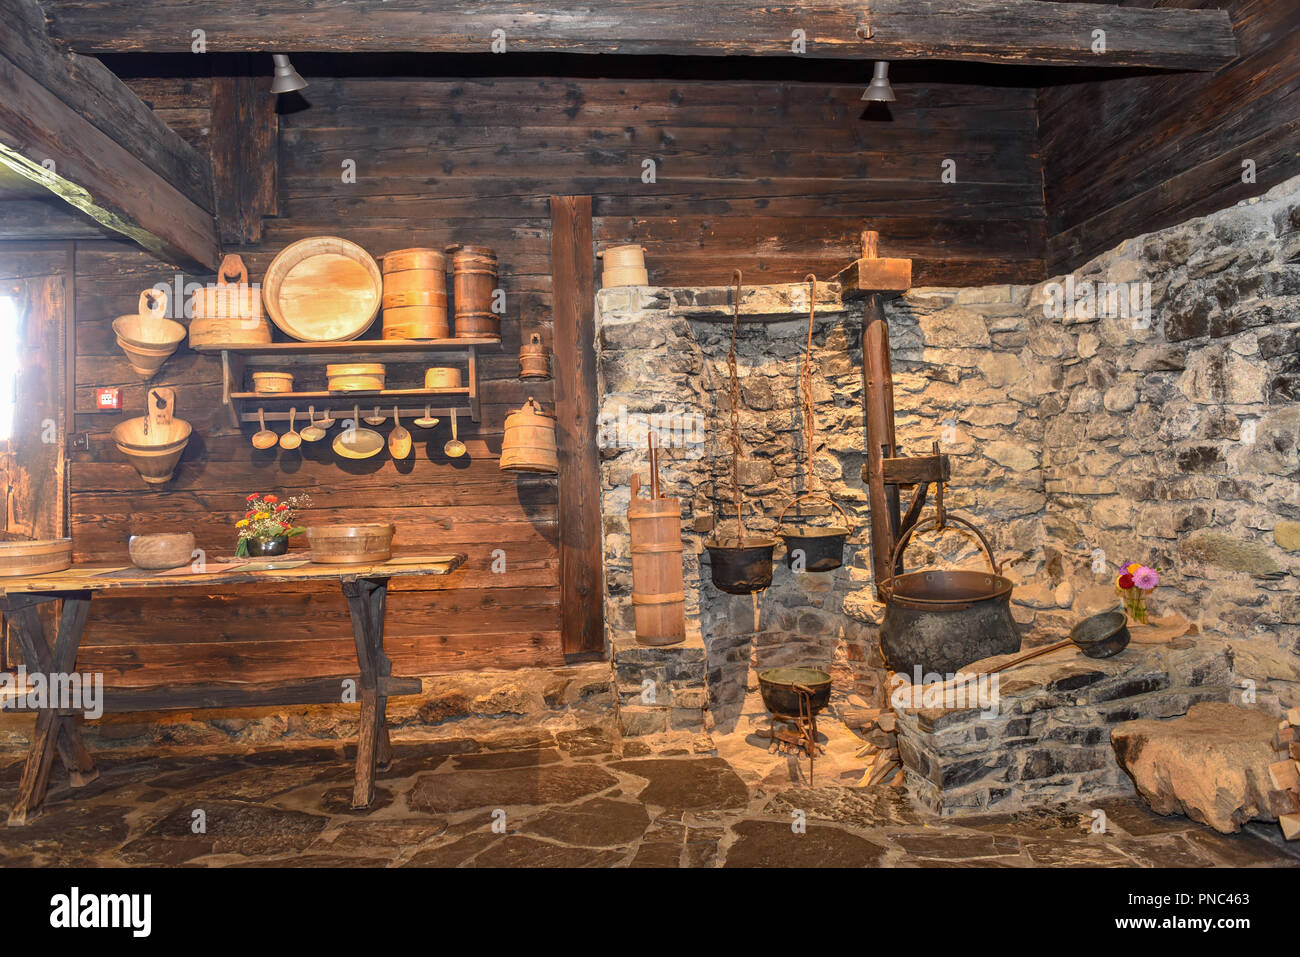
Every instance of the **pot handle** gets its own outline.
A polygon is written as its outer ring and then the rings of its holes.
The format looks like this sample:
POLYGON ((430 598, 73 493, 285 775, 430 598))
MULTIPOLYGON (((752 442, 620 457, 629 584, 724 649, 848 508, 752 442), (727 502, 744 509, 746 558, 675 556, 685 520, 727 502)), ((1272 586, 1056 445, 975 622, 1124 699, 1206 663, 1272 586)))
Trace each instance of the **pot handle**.
POLYGON ((844 520, 846 528, 851 530, 853 526, 849 518, 841 506, 825 491, 817 490, 792 498, 782 509, 778 518, 777 527, 778 531, 783 524, 785 514, 790 507, 798 502, 808 498, 823 497, 840 513, 844 520))
MULTIPOLYGON (((942 528, 937 518, 930 518, 918 522, 908 529, 897 543, 890 559, 890 574, 881 586, 882 592, 886 595, 892 594, 893 586, 896 576, 894 572, 906 546, 912 535, 923 526, 932 526, 936 528, 942 528)), ((1001 575, 1000 565, 995 561, 990 544, 980 530, 971 522, 957 515, 948 514, 945 520, 963 525, 975 534, 983 549, 994 574, 1001 575)))

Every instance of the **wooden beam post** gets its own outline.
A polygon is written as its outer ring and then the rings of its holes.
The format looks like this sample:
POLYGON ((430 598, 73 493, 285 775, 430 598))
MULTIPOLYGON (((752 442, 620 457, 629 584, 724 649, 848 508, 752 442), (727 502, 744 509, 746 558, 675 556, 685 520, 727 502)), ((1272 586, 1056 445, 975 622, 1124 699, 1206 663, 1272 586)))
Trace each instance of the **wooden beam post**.
POLYGON ((604 652, 603 586, 597 433, 597 376, 595 352, 595 302, 592 203, 590 196, 551 196, 552 235, 551 239, 555 382, 559 476, 559 519, 562 647, 567 656, 604 652))
POLYGON ((419 52, 460 53, 490 50, 494 30, 504 30, 505 52, 597 54, 928 59, 1018 64, 1213 70, 1237 55, 1229 14, 1222 10, 1146 9, 1091 3, 1049 3, 1038 0, 820 0, 816 3, 763 4, 752 0, 606 0, 596 8, 584 0, 556 0, 541 5, 523 0, 489 0, 471 5, 455 0, 353 0, 349 3, 305 4, 300 0, 260 0, 255 4, 233 4, 226 0, 151 0, 148 16, 140 16, 137 0, 42 0, 52 34, 78 52, 190 52, 191 33, 178 24, 202 26, 223 51, 419 52), (807 42, 796 49, 791 36, 800 30, 807 42))
MULTIPOLYGON (((237 245, 256 244, 262 239, 262 218, 278 214, 278 117, 275 111, 275 95, 270 92, 270 77, 255 77, 246 73, 236 76, 213 77, 211 143, 216 210, 222 242, 237 245)), ((247 57, 240 57, 241 65, 248 70, 247 57)))
POLYGON ((108 228, 127 236, 170 263, 204 272, 214 271, 221 257, 213 208, 212 180, 209 162, 184 142, 101 63, 57 50, 45 36, 40 14, 32 0, 0 0, 5 29, 0 32, 0 165, 38 185, 108 228))

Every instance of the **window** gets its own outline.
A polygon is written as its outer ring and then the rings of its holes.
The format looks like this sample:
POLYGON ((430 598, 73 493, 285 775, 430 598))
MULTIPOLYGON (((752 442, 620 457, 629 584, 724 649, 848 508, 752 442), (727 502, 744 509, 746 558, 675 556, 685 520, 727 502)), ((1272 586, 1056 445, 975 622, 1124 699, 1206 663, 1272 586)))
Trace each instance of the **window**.
POLYGON ((22 340, 20 332, 20 318, 17 304, 11 296, 0 296, 0 441, 6 442, 11 438, 14 422, 19 370, 18 348, 22 340))

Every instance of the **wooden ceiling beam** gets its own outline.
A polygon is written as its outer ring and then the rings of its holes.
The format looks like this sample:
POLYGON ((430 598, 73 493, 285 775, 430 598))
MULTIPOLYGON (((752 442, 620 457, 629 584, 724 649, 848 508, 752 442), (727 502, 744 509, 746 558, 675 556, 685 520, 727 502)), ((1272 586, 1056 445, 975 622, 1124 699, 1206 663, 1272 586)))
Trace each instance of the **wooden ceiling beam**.
POLYGON ((41 0, 52 36, 79 52, 192 52, 198 29, 208 52, 490 52, 495 35, 507 52, 646 55, 769 56, 874 59, 931 59, 1015 64, 1212 70, 1237 55, 1229 15, 1223 10, 1143 9, 1092 3, 1048 3, 1037 0, 810 0, 772 4, 741 0, 564 0, 543 4, 515 0, 261 0, 237 4, 222 0, 150 0, 148 16, 141 16, 138 0, 41 0), (803 52, 796 46, 802 30, 803 52))
POLYGON ((109 228, 128 237, 170 263, 205 272, 214 271, 220 259, 210 163, 167 126, 128 87, 98 61, 59 50, 46 39, 40 15, 31 0, 0 0, 0 15, 6 26, 0 33, 0 166, 48 192, 109 228))

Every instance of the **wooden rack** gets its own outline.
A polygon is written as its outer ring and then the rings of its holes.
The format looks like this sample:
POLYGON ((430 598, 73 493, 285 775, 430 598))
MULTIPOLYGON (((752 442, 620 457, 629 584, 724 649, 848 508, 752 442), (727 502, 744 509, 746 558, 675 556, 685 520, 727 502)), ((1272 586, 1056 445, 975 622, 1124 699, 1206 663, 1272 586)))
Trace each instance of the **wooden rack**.
MULTIPOLYGON (((423 415, 424 404, 403 406, 401 402, 449 402, 457 399, 455 407, 468 411, 472 422, 480 422, 477 364, 478 349, 499 346, 498 338, 460 338, 432 340, 357 340, 333 342, 284 342, 256 345, 198 346, 196 352, 222 354, 222 402, 233 428, 258 421, 257 408, 263 408, 266 421, 287 421, 289 406, 298 405, 299 419, 305 422, 306 402, 316 403, 319 412, 328 407, 337 413, 358 404, 365 408, 392 409, 395 404, 403 415, 423 415), (467 367, 464 387, 435 389, 415 388, 344 392, 313 390, 278 393, 256 393, 247 387, 247 373, 256 368, 286 369, 309 368, 323 370, 326 363, 349 361, 361 355, 390 364, 431 364, 448 359, 464 361, 467 367)), ((441 409, 441 415, 450 415, 450 405, 441 409)))

